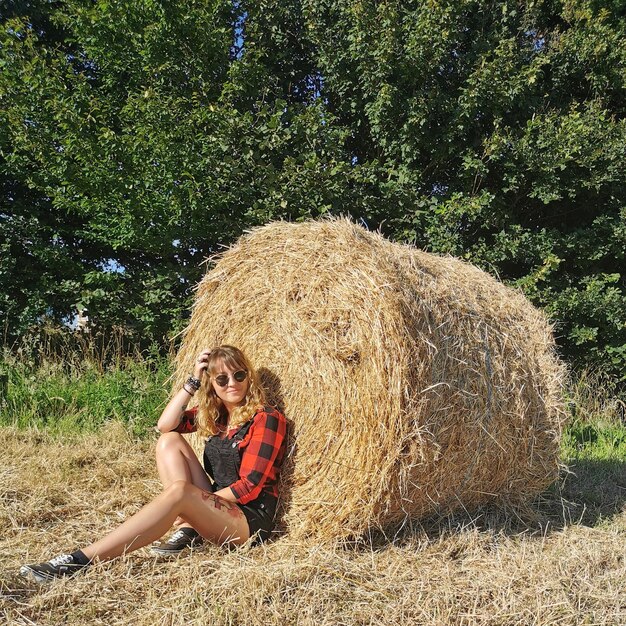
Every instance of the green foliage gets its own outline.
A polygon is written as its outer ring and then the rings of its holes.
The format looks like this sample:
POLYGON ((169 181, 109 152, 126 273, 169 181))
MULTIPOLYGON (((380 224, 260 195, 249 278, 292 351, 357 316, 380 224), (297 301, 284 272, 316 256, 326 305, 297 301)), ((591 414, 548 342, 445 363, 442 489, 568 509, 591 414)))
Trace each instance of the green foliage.
POLYGON ((300 219, 337 211, 367 216, 381 204, 376 195, 364 197, 359 188, 376 186, 376 176, 369 171, 351 171, 349 153, 344 147, 347 130, 333 124, 332 116, 314 96, 315 86, 309 83, 310 61, 290 28, 302 29, 299 10, 291 12, 281 3, 247 6, 223 2, 132 3, 76 2, 35 3, 48 19, 43 28, 35 28, 24 13, 5 20, 0 43, 7 70, 0 82, 0 99, 7 112, 1 120, 3 171, 9 184, 33 195, 37 205, 6 190, 1 224, 6 255, 0 263, 0 278, 6 298, 0 310, 11 337, 45 316, 61 321, 71 316, 74 306, 87 307, 92 321, 102 329, 121 324, 136 330, 136 341, 144 346, 179 329, 190 306, 191 287, 201 278, 201 261, 236 239, 244 229, 277 218, 300 219), (243 57, 235 51, 233 24, 246 15, 247 50, 243 57), (287 45, 276 60, 276 39, 287 45), (49 41, 49 25, 54 25, 54 41, 49 41), (55 256, 52 268, 45 262, 55 256))
POLYGON ((554 320, 561 351, 577 366, 596 365, 623 382, 626 375, 626 153, 626 16, 609 0, 517 1, 449 0, 438 2, 327 0, 197 1, 13 0, 0 9, 0 313, 8 340, 44 319, 67 321, 76 305, 86 306, 98 328, 127 327, 140 347, 158 344, 184 324, 194 284, 200 279, 203 260, 232 242, 246 229, 273 219, 300 220, 330 214, 349 214, 393 238, 465 258, 521 289, 554 320))
POLYGON ((621 424, 601 421, 595 424, 576 422, 566 430, 563 446, 565 458, 571 461, 583 459, 588 460, 616 460, 621 466, 626 455, 626 428, 621 424))
POLYGON ((7 382, 0 402, 2 409, 0 416, 0 424, 42 428, 55 433, 68 433, 98 430, 108 420, 119 420, 136 435, 144 435, 153 428, 166 401, 168 393, 166 382, 171 373, 169 365, 165 360, 149 363, 142 360, 127 360, 123 363, 102 369, 100 364, 88 360, 78 367, 56 362, 48 362, 38 367, 33 367, 23 362, 9 357, 4 360, 0 367, 7 382))
POLYGON ((584 502, 584 507, 572 507, 569 512, 573 520, 596 524, 600 519, 609 520, 617 512, 623 509, 624 458, 626 458, 626 424, 606 416, 590 420, 575 420, 565 431, 561 446, 561 458, 568 468, 558 489, 559 494, 563 499, 561 503, 584 502))
POLYGON ((566 395, 571 416, 561 440, 561 457, 572 473, 565 479, 565 499, 569 498, 572 490, 582 493, 588 503, 602 508, 607 514, 613 505, 618 505, 623 499, 623 491, 624 464, 626 457, 626 404, 616 396, 619 385, 606 374, 585 370, 570 380, 566 395))
POLYGON ((626 19, 609 4, 579 0, 535 3, 462 1, 427 3, 388 2, 384 3, 343 1, 305 2, 329 108, 343 124, 355 129, 350 145, 360 163, 376 161, 387 174, 385 183, 405 192, 405 202, 389 207, 385 232, 433 251, 450 253, 472 261, 521 289, 554 320, 561 350, 576 365, 596 365, 624 382, 626 369, 626 268, 624 258, 626 246, 626 170, 623 166, 626 146, 626 52, 623 43, 626 33, 626 19))

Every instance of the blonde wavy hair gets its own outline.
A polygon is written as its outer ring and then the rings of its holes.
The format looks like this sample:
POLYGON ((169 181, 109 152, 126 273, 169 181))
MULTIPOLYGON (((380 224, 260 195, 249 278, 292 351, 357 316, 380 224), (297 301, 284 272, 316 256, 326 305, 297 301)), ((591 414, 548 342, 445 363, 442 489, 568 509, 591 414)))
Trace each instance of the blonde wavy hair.
POLYGON ((213 377, 219 372, 216 367, 223 365, 234 371, 244 369, 248 374, 247 380, 248 388, 242 406, 236 408, 233 412, 228 423, 232 426, 241 425, 250 420, 256 411, 262 409, 266 402, 265 393, 260 383, 258 375, 243 352, 237 348, 229 345, 223 345, 212 349, 209 354, 208 365, 202 380, 198 402, 197 425, 199 434, 203 436, 215 435, 219 432, 218 421, 227 417, 227 413, 222 401, 217 395, 212 384, 213 377))

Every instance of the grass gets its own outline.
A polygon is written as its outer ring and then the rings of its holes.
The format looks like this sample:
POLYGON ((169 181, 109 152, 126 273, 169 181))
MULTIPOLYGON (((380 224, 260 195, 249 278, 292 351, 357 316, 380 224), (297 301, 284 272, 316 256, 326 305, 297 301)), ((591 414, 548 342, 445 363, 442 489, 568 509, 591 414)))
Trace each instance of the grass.
POLYGON ((134 358, 126 358, 107 366, 91 360, 78 363, 59 360, 46 360, 35 367, 5 353, 0 369, 0 374, 4 379, 4 389, 0 396, 0 425, 9 426, 43 428, 52 433, 67 434, 78 432, 95 432, 112 419, 128 426, 133 434, 142 435, 154 425, 155 417, 167 400, 168 390, 166 384, 171 372, 169 363, 165 358, 151 361, 134 358))
POLYGON ((156 434, 150 429, 168 392, 163 384, 170 373, 166 361, 119 360, 107 367, 97 362, 68 366, 58 362, 41 363, 36 367, 6 357, 3 366, 6 373, 0 435, 0 623, 25 625, 88 624, 180 625, 185 624, 250 625, 263 624, 331 626, 377 624, 490 625, 616 625, 626 623, 626 428, 619 403, 589 388, 589 382, 571 391, 572 421, 563 438, 562 457, 569 467, 562 479, 530 506, 521 518, 488 507, 460 515, 411 523, 386 537, 377 532, 352 544, 329 545, 297 543, 284 535, 266 546, 228 551, 213 546, 174 561, 158 561, 146 549, 95 568, 74 580, 61 580, 43 589, 26 583, 15 574, 20 564, 46 558, 94 539, 128 517, 160 489, 152 457, 156 434))
POLYGON ((561 456, 568 469, 563 481, 561 494, 566 502, 577 501, 583 509, 578 513, 584 522, 592 525, 624 508, 626 500, 626 417, 624 403, 613 395, 611 385, 600 377, 584 372, 570 384, 570 405, 572 417, 563 435, 561 446, 561 456))

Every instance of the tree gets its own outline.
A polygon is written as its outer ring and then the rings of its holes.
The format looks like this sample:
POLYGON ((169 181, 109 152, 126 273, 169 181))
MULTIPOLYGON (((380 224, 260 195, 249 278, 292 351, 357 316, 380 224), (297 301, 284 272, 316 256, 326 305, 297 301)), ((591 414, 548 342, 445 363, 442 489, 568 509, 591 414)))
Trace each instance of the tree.
POLYGON ((4 296, 0 309, 10 335, 44 315, 65 317, 74 299, 86 305, 101 327, 129 323, 145 345, 179 326, 204 259, 234 241, 245 229, 278 218, 296 220, 328 214, 349 214, 395 239, 466 258, 521 289, 555 320, 561 349, 575 364, 595 364, 622 379, 626 370, 625 197, 625 15, 617 4, 601 0, 448 0, 433 2, 346 0, 171 1, 36 0, 10 3, 1 15, 0 137, 2 189, 0 282, 4 296))
POLYGON ((419 3, 338 0, 331 2, 303 1, 318 56, 328 107, 342 125, 352 128, 351 147, 357 163, 379 163, 388 182, 406 190, 406 202, 390 210, 385 229, 392 236, 432 250, 462 256, 522 289, 555 320, 562 352, 576 363, 599 366, 626 380, 626 268, 625 264, 626 170, 624 166, 626 84, 623 76, 626 63, 624 11, 609 2, 574 0, 564 2, 458 1, 419 3))

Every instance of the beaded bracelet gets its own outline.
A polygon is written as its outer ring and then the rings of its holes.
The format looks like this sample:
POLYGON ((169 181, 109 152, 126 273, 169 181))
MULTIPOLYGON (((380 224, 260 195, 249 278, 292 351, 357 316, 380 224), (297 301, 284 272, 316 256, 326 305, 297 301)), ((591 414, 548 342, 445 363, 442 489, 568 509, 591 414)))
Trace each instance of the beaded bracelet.
POLYGON ((201 383, 200 379, 193 376, 189 376, 189 377, 185 382, 185 384, 187 384, 196 391, 200 388, 201 384, 201 383))

